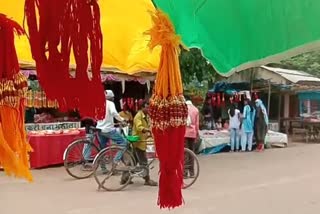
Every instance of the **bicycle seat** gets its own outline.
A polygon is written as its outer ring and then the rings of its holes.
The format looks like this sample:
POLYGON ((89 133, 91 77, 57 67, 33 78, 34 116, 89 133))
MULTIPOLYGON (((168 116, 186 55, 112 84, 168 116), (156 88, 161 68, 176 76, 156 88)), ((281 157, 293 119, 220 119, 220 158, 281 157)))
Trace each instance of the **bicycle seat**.
POLYGON ((140 137, 138 136, 128 136, 126 137, 129 142, 131 143, 135 143, 140 141, 140 137))

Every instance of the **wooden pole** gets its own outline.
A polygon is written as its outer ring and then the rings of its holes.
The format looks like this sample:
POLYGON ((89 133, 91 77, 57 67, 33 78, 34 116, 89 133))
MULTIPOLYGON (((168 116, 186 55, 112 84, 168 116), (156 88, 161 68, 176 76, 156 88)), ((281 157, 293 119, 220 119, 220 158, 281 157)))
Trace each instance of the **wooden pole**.
POLYGON ((282 127, 280 126, 282 126, 281 121, 281 113, 282 99, 282 95, 283 94, 279 93, 278 108, 278 122, 279 130, 277 131, 281 130, 282 127))
POLYGON ((271 92, 271 84, 270 80, 268 80, 268 84, 269 88, 268 93, 268 117, 270 114, 270 106, 271 92))

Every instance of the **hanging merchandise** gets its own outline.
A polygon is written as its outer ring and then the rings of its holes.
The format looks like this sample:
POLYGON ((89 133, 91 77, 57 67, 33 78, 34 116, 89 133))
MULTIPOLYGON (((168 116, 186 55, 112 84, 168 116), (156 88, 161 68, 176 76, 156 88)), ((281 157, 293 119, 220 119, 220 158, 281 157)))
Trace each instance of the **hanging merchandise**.
POLYGON ((156 150, 160 163, 160 172, 158 204, 161 208, 173 208, 182 205, 183 201, 182 195, 183 175, 183 163, 184 137, 188 112, 184 97, 180 70, 179 65, 179 46, 181 42, 180 38, 175 33, 174 27, 167 16, 160 11, 156 11, 152 16, 153 26, 148 33, 152 37, 149 45, 151 49, 161 45, 162 48, 161 57, 154 90, 153 94, 150 100, 150 114, 152 130, 156 146, 156 150))
POLYGON ((216 105, 216 96, 214 93, 211 97, 211 103, 214 108, 216 105))
POLYGON ((237 92, 234 97, 234 101, 237 103, 238 103, 240 99, 239 98, 239 94, 237 92))
POLYGON ((9 19, 4 15, 0 13, 0 164, 4 169, 7 175, 13 175, 17 177, 24 178, 30 181, 32 180, 32 176, 29 167, 28 153, 32 150, 27 141, 24 124, 24 115, 25 109, 23 100, 28 87, 26 78, 19 70, 19 66, 14 43, 14 32, 19 35, 25 34, 24 33, 23 29, 15 22, 9 19))
POLYGON ((217 95, 217 106, 220 107, 221 107, 221 96, 219 92, 217 95))
POLYGON ((25 106, 31 108, 55 108, 55 109, 59 108, 58 102, 55 100, 50 100, 46 98, 46 94, 42 91, 36 91, 28 90, 26 93, 25 106))
POLYGON ((225 95, 226 94, 222 93, 222 97, 221 106, 224 107, 225 107, 225 95))
POLYGON ((234 102, 234 97, 230 97, 229 99, 231 104, 235 103, 234 102))
POLYGON ((139 110, 142 106, 144 102, 143 98, 142 100, 141 98, 138 102, 139 108, 139 110))
POLYGON ((139 104, 137 98, 135 101, 135 112, 138 112, 139 108, 139 104))
POLYGON ((70 109, 78 109, 82 116, 88 116, 99 119, 104 118, 105 114, 105 96, 103 86, 101 82, 100 70, 102 62, 102 35, 100 27, 100 13, 98 4, 96 0, 91 0, 87 1, 79 0, 67 1, 69 0, 53 1, 49 1, 25 0, 25 14, 29 32, 31 51, 36 64, 36 68, 40 83, 49 99, 58 101, 60 109, 63 111, 70 109), (76 76, 72 78, 69 72, 70 55, 72 51, 76 62, 76 76), (89 62, 91 69, 92 77, 89 78, 88 69, 89 62), (91 96, 94 90, 95 96, 91 96))

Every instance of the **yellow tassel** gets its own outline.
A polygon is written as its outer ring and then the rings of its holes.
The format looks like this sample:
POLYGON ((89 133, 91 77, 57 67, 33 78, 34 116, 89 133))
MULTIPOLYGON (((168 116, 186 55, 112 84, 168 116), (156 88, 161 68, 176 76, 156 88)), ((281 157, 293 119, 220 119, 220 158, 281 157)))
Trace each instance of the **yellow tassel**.
POLYGON ((152 37, 149 44, 150 49, 152 49, 159 45, 162 47, 160 62, 156 80, 155 93, 160 96, 166 98, 170 95, 171 96, 177 96, 183 94, 183 87, 180 73, 179 60, 178 56, 180 52, 181 38, 175 32, 174 27, 167 15, 159 10, 152 14, 153 26, 147 33, 152 37))
POLYGON ((180 70, 179 59, 181 40, 180 36, 176 35, 174 27, 168 16, 158 9, 155 13, 151 13, 153 24, 152 28, 145 33, 151 36, 151 39, 149 43, 150 50, 160 45, 162 49, 161 52, 160 61, 155 84, 154 93, 150 101, 150 114, 152 127, 164 130, 169 127, 177 127, 186 125, 187 113, 187 108, 183 94, 183 87, 180 70))
POLYGON ((32 150, 27 140, 25 131, 24 126, 24 110, 21 104, 19 108, 15 108, 8 106, 0 106, 0 164, 4 169, 7 175, 13 175, 20 178, 24 178, 28 180, 28 181, 32 181, 32 177, 31 173, 29 169, 29 158, 28 153, 32 150))

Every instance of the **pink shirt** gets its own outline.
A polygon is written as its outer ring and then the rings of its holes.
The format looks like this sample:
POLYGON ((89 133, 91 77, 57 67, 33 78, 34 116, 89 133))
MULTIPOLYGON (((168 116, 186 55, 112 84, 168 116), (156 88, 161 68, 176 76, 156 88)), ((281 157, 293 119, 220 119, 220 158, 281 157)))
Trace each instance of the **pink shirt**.
POLYGON ((190 138, 195 139, 198 137, 199 129, 199 112, 197 108, 190 102, 192 101, 187 101, 188 111, 188 116, 190 121, 190 125, 188 124, 186 128, 186 131, 185 138, 190 138))

